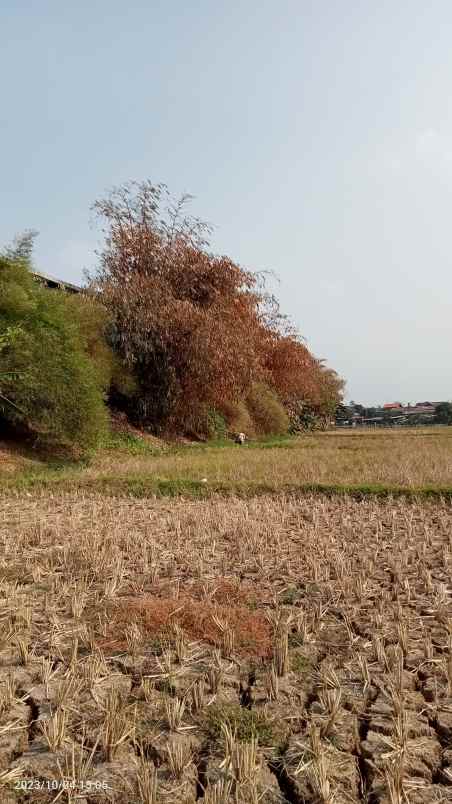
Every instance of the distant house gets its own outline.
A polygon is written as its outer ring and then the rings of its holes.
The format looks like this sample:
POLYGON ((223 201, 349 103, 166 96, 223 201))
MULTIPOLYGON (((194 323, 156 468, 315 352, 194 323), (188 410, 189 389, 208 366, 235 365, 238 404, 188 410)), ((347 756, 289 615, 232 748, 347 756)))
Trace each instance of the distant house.
POLYGON ((429 413, 434 414, 438 403, 426 402, 418 403, 411 409, 412 412, 421 413, 429 413))
POLYGON ((32 274, 37 281, 49 289, 61 289, 71 293, 79 293, 83 291, 83 288, 72 283, 51 276, 40 272, 33 271, 32 274))
POLYGON ((360 412, 352 411, 354 406, 341 406, 346 414, 346 418, 336 417, 336 425, 344 427, 369 426, 375 426, 427 425, 435 422, 436 409, 439 402, 424 401, 415 404, 399 402, 386 403, 380 407, 366 409, 359 405, 360 412))

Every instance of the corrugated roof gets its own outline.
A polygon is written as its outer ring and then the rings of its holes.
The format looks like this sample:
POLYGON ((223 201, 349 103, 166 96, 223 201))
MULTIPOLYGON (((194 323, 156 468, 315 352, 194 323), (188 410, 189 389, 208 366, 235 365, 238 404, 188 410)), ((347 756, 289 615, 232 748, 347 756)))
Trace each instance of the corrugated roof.
POLYGON ((82 292, 83 288, 65 280, 59 279, 50 275, 41 272, 33 271, 32 273, 35 278, 39 281, 44 282, 47 286, 52 287, 59 287, 70 291, 71 292, 82 292))

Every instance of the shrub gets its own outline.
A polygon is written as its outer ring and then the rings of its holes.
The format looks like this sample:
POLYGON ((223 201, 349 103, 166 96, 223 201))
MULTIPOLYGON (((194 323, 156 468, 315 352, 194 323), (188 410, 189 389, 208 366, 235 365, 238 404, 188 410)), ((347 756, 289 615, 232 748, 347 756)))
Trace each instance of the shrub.
POLYGON ((276 434, 281 435, 287 433, 289 428, 289 419, 284 408, 274 392, 263 383, 256 383, 252 387, 248 395, 246 402, 249 413, 256 427, 257 432, 264 435, 276 434))
POLYGON ((29 433, 48 446, 65 448, 80 454, 88 452, 96 446, 106 427, 107 416, 103 398, 108 372, 99 368, 99 364, 88 355, 87 332, 75 309, 75 305, 64 292, 46 290, 37 285, 30 273, 27 259, 11 255, 0 256, 0 333, 15 330, 15 337, 6 344, 1 353, 2 393, 12 404, 3 405, 2 416, 10 424, 29 433))
POLYGON ((234 433, 244 432, 249 437, 253 437, 256 435, 254 423, 244 402, 230 402, 224 401, 221 406, 223 414, 225 418, 229 432, 234 433))
POLYGON ((207 435, 209 439, 222 439, 226 438, 227 425, 224 416, 215 409, 209 409, 207 416, 207 435))
POLYGON ((111 325, 109 315, 105 307, 99 302, 98 298, 90 294, 81 293, 66 295, 64 301, 65 311, 68 319, 70 319, 77 329, 85 352, 95 367, 98 379, 104 389, 108 390, 118 359, 107 343, 106 335, 111 325))
POLYGON ((323 419, 314 411, 310 405, 302 401, 298 400, 289 405, 290 432, 294 434, 303 432, 307 430, 316 430, 321 429, 323 419))
POLYGON ((98 295, 84 293, 64 296, 68 317, 71 317, 82 338, 84 350, 95 367, 99 382, 108 393, 109 397, 120 395, 129 399, 133 397, 137 389, 137 385, 132 374, 112 346, 115 340, 115 330, 110 314, 98 295))

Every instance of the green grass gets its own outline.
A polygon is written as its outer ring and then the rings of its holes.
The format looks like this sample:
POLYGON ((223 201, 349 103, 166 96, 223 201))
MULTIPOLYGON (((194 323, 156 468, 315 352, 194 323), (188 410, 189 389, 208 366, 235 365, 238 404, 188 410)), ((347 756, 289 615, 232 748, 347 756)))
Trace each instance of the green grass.
POLYGON ((238 740, 246 742, 256 737, 261 746, 269 746, 274 744, 276 736, 273 724, 264 713, 246 709, 237 704, 223 703, 225 704, 214 704, 206 709, 206 715, 203 721, 202 725, 211 742, 219 742, 222 738, 221 725, 228 724, 238 740))
POLYGON ((357 500, 363 500, 367 498, 394 498, 401 497, 413 500, 429 498, 452 500, 452 486, 430 486, 412 487, 378 484, 330 484, 316 483, 282 484, 275 486, 269 483, 243 483, 219 482, 205 483, 196 480, 159 478, 154 476, 110 475, 91 477, 82 477, 79 469, 65 467, 58 470, 53 469, 36 472, 24 473, 19 476, 2 479, 1 488, 6 491, 45 490, 63 492, 80 492, 99 493, 108 496, 129 496, 137 498, 155 497, 185 497, 194 499, 207 498, 216 495, 226 496, 251 497, 277 493, 289 496, 302 496, 310 494, 320 494, 328 496, 348 496, 357 500))
MULTIPOLYGON (((230 449, 246 451, 247 450, 285 448, 299 448, 300 446, 296 436, 288 435, 283 436, 267 436, 247 441, 242 445, 238 445, 232 439, 214 439, 203 442, 196 442, 190 445, 189 450, 200 450, 207 451, 223 449, 230 449)), ((188 448, 181 446, 172 446, 172 452, 180 452, 188 448)))
POLYGON ((291 654, 290 660, 291 670, 295 673, 301 675, 306 675, 312 671, 312 659, 299 652, 295 652, 291 654))
POLYGON ((124 452, 130 455, 157 455, 162 452, 144 439, 132 433, 118 432, 120 433, 111 432, 102 444, 102 449, 110 451, 117 451, 124 452))

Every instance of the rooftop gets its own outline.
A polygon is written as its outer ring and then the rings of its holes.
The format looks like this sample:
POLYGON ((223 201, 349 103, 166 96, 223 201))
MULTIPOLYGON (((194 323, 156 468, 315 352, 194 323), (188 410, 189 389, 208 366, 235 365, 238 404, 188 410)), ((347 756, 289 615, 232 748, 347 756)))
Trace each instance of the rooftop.
POLYGON ((83 288, 79 286, 69 282, 65 280, 59 279, 47 274, 41 272, 33 271, 32 274, 36 279, 47 287, 52 288, 59 288, 65 290, 69 292, 76 293, 82 292, 83 288))

